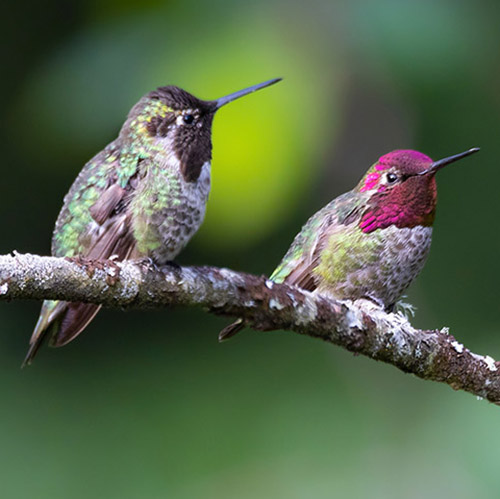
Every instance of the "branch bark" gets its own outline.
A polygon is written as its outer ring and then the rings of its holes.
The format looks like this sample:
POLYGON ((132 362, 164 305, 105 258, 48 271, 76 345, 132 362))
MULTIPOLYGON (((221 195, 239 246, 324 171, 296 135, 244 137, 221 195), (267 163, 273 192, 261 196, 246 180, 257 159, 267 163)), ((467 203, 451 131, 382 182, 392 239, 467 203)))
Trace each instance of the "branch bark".
POLYGON ((168 266, 158 270, 137 262, 97 262, 14 253, 0 256, 0 299, 56 299, 96 303, 107 307, 138 308, 174 305, 201 306, 216 314, 243 318, 252 328, 260 330, 283 329, 322 339, 356 353, 391 364, 405 372, 412 373, 424 379, 446 383, 456 390, 465 390, 500 406, 500 362, 495 362, 491 357, 474 354, 449 334, 446 328, 439 330, 420 330, 413 328, 407 319, 400 314, 386 313, 369 301, 341 302, 324 295, 315 294, 284 284, 275 284, 265 278, 215 267, 184 267, 168 266))

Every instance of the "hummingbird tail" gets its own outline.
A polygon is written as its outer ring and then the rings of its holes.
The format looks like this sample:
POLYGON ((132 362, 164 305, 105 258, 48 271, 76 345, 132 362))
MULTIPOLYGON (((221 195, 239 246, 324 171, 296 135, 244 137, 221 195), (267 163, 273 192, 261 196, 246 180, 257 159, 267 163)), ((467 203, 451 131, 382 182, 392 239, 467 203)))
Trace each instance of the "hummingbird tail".
POLYGON ((61 316, 59 327, 50 338, 50 347, 60 347, 69 343, 84 330, 93 319, 100 309, 100 305, 84 303, 66 303, 65 314, 61 316))
POLYGON ((39 318, 30 339, 29 348, 26 356, 21 366, 23 368, 30 365, 38 350, 43 343, 49 330, 59 314, 58 310, 60 307, 60 302, 56 301, 46 300, 43 303, 39 318))
POLYGON ((21 365, 21 369, 22 369, 31 364, 33 359, 41 346, 46 335, 47 330, 46 330, 41 333, 36 341, 32 343, 30 343, 28 351, 21 365))
POLYGON ((101 307, 99 305, 79 303, 72 303, 56 301, 44 301, 39 319, 36 325, 30 341, 30 345, 26 356, 21 367, 24 367, 31 364, 33 359, 46 338, 50 331, 50 347, 56 347, 63 346, 71 341, 85 329, 95 316, 101 307))
POLYGON ((232 337, 242 330, 245 326, 243 319, 239 319, 231 324, 227 326, 222 330, 220 332, 218 338, 219 342, 222 342, 232 337))

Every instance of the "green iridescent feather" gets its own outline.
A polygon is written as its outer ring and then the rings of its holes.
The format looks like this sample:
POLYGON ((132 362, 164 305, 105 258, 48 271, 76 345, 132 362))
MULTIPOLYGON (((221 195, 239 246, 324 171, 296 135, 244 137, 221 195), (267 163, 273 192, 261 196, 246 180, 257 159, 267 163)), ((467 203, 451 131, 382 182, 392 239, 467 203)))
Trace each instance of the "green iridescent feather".
MULTIPOLYGON (((296 274, 294 282, 300 280, 299 276, 312 272, 326 276, 330 272, 325 265, 321 265, 320 254, 325 248, 329 254, 328 246, 336 245, 343 249, 344 253, 352 249, 350 238, 361 237, 361 232, 356 223, 359 219, 360 215, 359 209, 365 201, 365 196, 348 192, 333 200, 309 219, 295 239, 279 265, 271 275, 270 279, 276 282, 281 283, 289 279, 292 273, 296 274), (338 227, 342 227, 342 231, 334 231, 338 227), (321 229, 329 227, 326 231, 321 229)), ((308 274, 309 278, 313 276, 308 274)))

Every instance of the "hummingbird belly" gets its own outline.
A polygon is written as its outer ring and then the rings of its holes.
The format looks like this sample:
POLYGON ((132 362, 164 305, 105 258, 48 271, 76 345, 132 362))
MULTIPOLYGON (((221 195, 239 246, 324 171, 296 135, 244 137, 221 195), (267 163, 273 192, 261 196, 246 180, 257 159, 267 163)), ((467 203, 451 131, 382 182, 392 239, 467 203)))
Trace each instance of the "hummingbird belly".
POLYGON ((194 182, 186 182, 179 176, 169 172, 152 187, 147 188, 137 199, 141 199, 134 208, 133 230, 137 242, 135 256, 151 257, 159 266, 174 259, 185 246, 203 222, 210 188, 210 162, 203 165, 199 178, 194 182), (148 199, 144 203, 144 198, 148 199))
POLYGON ((325 251, 316 270, 321 277, 318 291, 332 293, 336 298, 347 299, 370 298, 387 308, 395 303, 422 269, 429 253, 431 240, 432 228, 423 226, 408 228, 399 228, 391 226, 384 229, 377 230, 369 234, 362 233, 358 228, 353 232, 340 238, 332 237, 328 243, 330 247, 325 251))

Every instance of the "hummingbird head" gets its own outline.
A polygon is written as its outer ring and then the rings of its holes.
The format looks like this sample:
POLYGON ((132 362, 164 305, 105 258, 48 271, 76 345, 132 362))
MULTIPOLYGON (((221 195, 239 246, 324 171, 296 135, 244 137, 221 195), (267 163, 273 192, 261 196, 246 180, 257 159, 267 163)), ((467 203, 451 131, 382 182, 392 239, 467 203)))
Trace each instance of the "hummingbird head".
POLYGON ((199 99, 181 88, 174 86, 161 87, 147 94, 132 110, 130 114, 131 122, 150 138, 163 142, 163 146, 171 151, 179 161, 181 173, 187 182, 193 182, 197 180, 201 172, 203 165, 211 160, 212 145, 211 138, 212 122, 216 111, 226 104, 238 98, 275 83, 282 79, 277 78, 247 88, 215 100, 207 101, 199 99))
POLYGON ((477 147, 464 152, 435 162, 427 156, 417 151, 411 150, 397 150, 384 155, 371 167, 357 186, 357 190, 367 196, 366 209, 361 218, 360 227, 364 233, 368 233, 394 225, 399 228, 421 226, 431 226, 434 221, 437 197, 437 188, 435 178, 435 173, 445 166, 478 151, 477 147))

